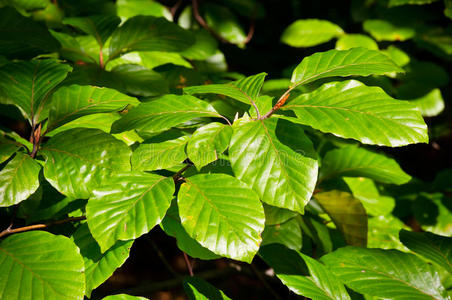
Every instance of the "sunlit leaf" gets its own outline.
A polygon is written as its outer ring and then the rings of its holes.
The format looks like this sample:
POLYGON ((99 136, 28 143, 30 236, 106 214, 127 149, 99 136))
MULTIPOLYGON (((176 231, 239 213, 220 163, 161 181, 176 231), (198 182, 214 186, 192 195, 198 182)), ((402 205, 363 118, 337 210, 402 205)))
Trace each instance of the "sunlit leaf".
POLYGON ((324 43, 330 40, 335 37, 341 36, 344 32, 339 26, 331 22, 326 20, 310 19, 304 19, 302 20, 298 20, 294 22, 286 28, 282 34, 281 39, 282 42, 289 45, 293 47, 309 47, 324 43))

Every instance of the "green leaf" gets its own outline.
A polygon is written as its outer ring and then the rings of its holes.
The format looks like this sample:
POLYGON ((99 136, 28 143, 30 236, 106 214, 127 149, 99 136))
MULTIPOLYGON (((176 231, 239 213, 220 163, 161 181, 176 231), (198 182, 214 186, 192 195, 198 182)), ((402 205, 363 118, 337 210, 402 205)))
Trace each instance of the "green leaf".
POLYGON ((68 72, 72 69, 69 65, 61 64, 54 60, 47 59, 43 60, 36 60, 21 62, 10 63, 0 68, 0 88, 7 95, 7 104, 14 104, 18 106, 26 117, 37 121, 41 112, 48 101, 49 95, 52 91, 66 76, 68 72))
POLYGON ((410 57, 407 53, 391 44, 387 49, 386 49, 381 52, 389 56, 398 66, 402 67, 406 65, 410 62, 410 57))
POLYGON ((322 257, 321 261, 327 265, 331 271, 343 281, 348 286, 357 292, 381 298, 400 299, 448 299, 446 292, 440 281, 438 274, 433 270, 432 266, 424 262, 414 255, 401 252, 396 250, 368 249, 348 246, 335 251, 322 257))
POLYGON ((332 150, 327 153, 322 161, 322 166, 319 177, 322 179, 331 178, 342 176, 355 177, 367 177, 380 182, 387 183, 398 184, 398 185, 406 183, 412 178, 403 171, 395 160, 387 157, 383 154, 380 154, 363 148, 351 146, 347 146, 339 149, 332 150))
POLYGON ((418 107, 424 117, 433 117, 438 115, 445 109, 445 105, 440 89, 436 89, 438 88, 432 90, 425 95, 416 99, 409 101, 418 107))
POLYGON ((367 230, 368 226, 367 221, 367 214, 361 202, 350 194, 346 192, 335 190, 319 193, 315 194, 314 197, 334 222, 338 230, 342 233, 347 244, 352 245, 365 247, 367 244, 367 230))
POLYGON ((405 5, 420 5, 429 4, 437 1, 439 0, 389 0, 389 2, 388 6, 391 7, 405 5))
POLYGON ((344 31, 337 25, 331 22, 326 20, 310 19, 305 19, 301 20, 298 20, 294 22, 285 29, 281 37, 281 41, 286 44, 293 47, 308 47, 315 46, 327 42, 333 38, 343 35, 344 31))
POLYGON ((69 59, 74 62, 98 63, 98 57, 100 49, 92 49, 91 42, 96 43, 95 39, 90 36, 80 36, 74 37, 68 34, 63 33, 52 30, 50 30, 51 35, 61 44, 61 48, 59 50, 59 54, 61 58, 69 59), (94 54, 92 50, 96 50, 94 54))
POLYGON ((191 137, 187 145, 187 155, 197 168, 200 169, 204 166, 218 159, 218 156, 224 152, 228 148, 231 136, 233 131, 231 126, 226 125, 214 122, 197 129, 191 137))
POLYGON ((194 258, 198 258, 204 260, 217 259, 221 257, 215 254, 208 249, 204 247, 200 244, 194 239, 188 235, 186 231, 183 227, 180 220, 178 206, 177 208, 177 203, 173 202, 171 206, 166 213, 164 218, 160 224, 160 227, 164 230, 166 234, 171 236, 176 239, 178 248, 190 256, 194 258))
POLYGON ((304 207, 310 199, 316 183, 318 167, 317 158, 311 142, 299 126, 294 126, 285 120, 268 119, 249 122, 243 125, 235 126, 230 144, 229 153, 232 168, 236 177, 246 183, 256 191, 262 201, 268 204, 302 213, 304 212, 304 207))
POLYGON ((134 51, 155 51, 178 52, 185 50, 196 41, 190 32, 181 28, 175 24, 164 19, 151 16, 140 16, 131 17, 112 34, 110 44, 109 61, 123 54, 134 51))
POLYGON ((407 247, 414 252, 420 255, 429 260, 434 262, 452 274, 452 238, 434 234, 429 232, 412 232, 405 230, 401 230, 399 234, 401 242, 407 247))
POLYGON ((216 33, 224 39, 229 42, 233 44, 237 44, 242 47, 247 38, 247 36, 237 19, 236 15, 230 10, 227 7, 208 2, 203 4, 202 8, 205 13, 204 17, 208 26, 216 33))
POLYGON ((139 15, 145 15, 157 17, 164 17, 171 21, 172 17, 171 12, 165 6, 161 4, 156 1, 150 0, 117 0, 116 3, 117 13, 121 18, 126 19, 139 15))
POLYGON ((194 97, 186 95, 180 95, 182 96, 168 94, 150 102, 142 103, 137 107, 132 109, 119 120, 112 124, 112 133, 117 133, 133 129, 139 130, 149 133, 155 133, 164 131, 170 128, 193 119, 201 117, 221 117, 211 105, 194 97))
POLYGON ((185 183, 181 187, 178 194, 178 204, 182 225, 190 236, 196 240, 202 245, 216 254, 250 263, 258 250, 261 242, 261 234, 264 228, 265 217, 262 206, 257 195, 242 182, 231 176, 223 174, 200 174, 185 179, 185 183))
POLYGON ((39 185, 39 173, 42 167, 28 155, 18 152, 12 160, 8 162, 6 166, 0 171, 0 207, 9 206, 14 205, 26 199, 38 189, 39 185))
POLYGON ((5 137, 0 134, 0 163, 1 164, 10 158, 16 151, 20 149, 21 145, 17 142, 11 139, 5 137))
POLYGON ((187 295, 189 300, 212 300, 231 299, 224 294, 223 291, 217 289, 213 286, 207 282, 200 278, 196 277, 188 277, 184 279, 183 284, 184 289, 187 295))
POLYGON ((84 223, 74 232, 73 237, 75 243, 79 249, 84 261, 85 268, 86 288, 86 296, 90 298, 92 290, 93 290, 105 281, 112 275, 114 271, 122 265, 128 257, 133 241, 120 241, 118 242, 104 253, 102 253, 97 243, 92 236, 86 223, 84 223))
POLYGON ((266 225, 274 225, 283 223, 296 216, 298 214, 294 212, 287 209, 285 209, 269 205, 264 203, 263 205, 265 214, 266 221, 266 225))
POLYGON ((128 104, 136 105, 140 102, 137 99, 118 92, 112 89, 95 87, 96 86, 87 86, 71 85, 60 88, 53 94, 50 106, 48 126, 48 131, 53 129, 78 118, 84 115, 117 111, 124 109, 128 104))
POLYGON ((387 215, 392 212, 395 206, 395 199, 389 196, 384 196, 380 194, 373 180, 367 178, 361 177, 344 177, 343 179, 346 183, 351 191, 354 197, 360 200, 366 211, 369 215, 378 216, 383 215, 387 215))
POLYGON ((399 231, 402 229, 410 229, 403 222, 389 214, 385 216, 379 216, 373 217, 368 219, 368 248, 395 249, 406 252, 408 249, 400 242, 399 237, 399 231))
POLYGON ((378 44, 371 38, 365 35, 359 34, 346 34, 348 35, 344 35, 337 40, 335 48, 338 50, 347 50, 353 48, 360 47, 373 50, 378 50, 378 44))
POLYGON ((93 189, 109 179, 114 172, 130 171, 130 160, 131 152, 127 145, 108 134, 96 129, 75 128, 61 132, 50 139, 43 147, 40 153, 44 155, 46 159, 44 170, 44 175, 49 182, 60 192, 69 197, 83 199, 89 198, 93 189))
POLYGON ((303 59, 301 63, 296 67, 292 75, 291 81, 293 87, 315 81, 322 78, 338 76, 343 77, 353 75, 365 76, 372 75, 381 75, 390 72, 402 72, 404 71, 385 55, 378 51, 361 48, 354 48, 352 49, 343 51, 337 50, 333 50, 316 53, 303 59))
POLYGON ((187 68, 192 68, 189 62, 184 59, 179 53, 170 52, 152 51, 147 52, 139 52, 139 56, 141 59, 141 64, 149 69, 153 69, 161 65, 170 64, 183 66, 187 68))
POLYGON ((452 0, 444 0, 445 4, 444 15, 450 19, 452 19, 452 0))
POLYGON ((397 26, 385 20, 373 19, 368 19, 363 23, 363 27, 365 31, 369 32, 377 41, 404 41, 410 39, 415 36, 415 29, 410 27, 397 26))
POLYGON ((117 295, 112 295, 102 298, 102 300, 148 300, 147 298, 143 297, 134 296, 125 294, 115 294, 117 295))
POLYGON ((211 57, 217 52, 218 46, 218 42, 208 31, 203 29, 200 29, 194 32, 196 40, 195 44, 185 50, 181 54, 186 58, 192 60, 206 60, 211 57))
POLYGON ((267 73, 261 73, 251 76, 235 81, 229 83, 221 84, 213 84, 209 85, 193 86, 184 88, 184 92, 188 94, 211 93, 225 95, 242 102, 251 105, 256 102, 265 79, 267 73))
POLYGON ((42 231, 33 231, 11 235, 0 242, 0 284, 0 295, 2 299, 44 300, 83 299, 85 290, 85 282, 83 259, 74 243, 64 236, 58 236, 42 231))
POLYGON ((273 268, 276 275, 290 290, 299 295, 318 300, 351 300, 344 286, 324 265, 309 257, 297 251, 290 250, 281 245, 273 244, 261 248, 259 254, 267 264, 273 268), (309 270, 310 276, 306 276, 309 270))
POLYGON ((120 23, 120 18, 114 15, 95 15, 87 17, 67 18, 63 20, 63 24, 71 25, 94 37, 100 46, 102 47, 113 32, 120 23))
POLYGON ((8 3, 8 4, 14 7, 19 11, 25 10, 26 11, 31 11, 36 10, 43 9, 48 5, 50 1, 48 0, 10 0, 6 2, 8 3))
POLYGON ((372 144, 396 147, 415 143, 428 142, 427 127, 418 109, 410 103, 394 99, 389 96, 379 87, 368 87, 357 81, 352 80, 348 81, 328 83, 311 93, 300 95, 281 108, 285 110, 293 110, 298 118, 290 118, 291 121, 310 126, 323 132, 332 133, 339 137, 356 139, 366 144, 372 144))
POLYGON ((136 150, 132 153, 132 166, 133 170, 152 171, 162 169, 168 169, 181 163, 185 160, 187 156, 185 153, 185 147, 189 139, 189 136, 183 136, 174 140, 170 140, 160 143, 140 144, 136 150))
POLYGON ((93 191, 93 195, 88 201, 86 208, 88 225, 93 236, 99 244, 102 252, 104 252, 114 245, 116 241, 134 239, 148 232, 163 219, 167 210, 170 206, 172 197, 175 189, 173 179, 142 172, 144 173, 125 173, 112 176, 104 183, 93 191))
POLYGON ((295 250, 300 250, 302 246, 302 234, 300 226, 296 219, 291 219, 283 223, 272 225, 266 225, 264 230, 262 234, 262 244, 260 245, 265 245, 274 243, 278 243, 284 245, 290 249, 295 250))
POLYGON ((47 53, 57 51, 59 46, 58 41, 51 36, 45 25, 39 22, 35 22, 30 18, 26 18, 17 12, 14 8, 8 7, 4 7, 0 9, 0 55, 13 58, 21 58, 19 57, 31 58, 44 52, 47 53))

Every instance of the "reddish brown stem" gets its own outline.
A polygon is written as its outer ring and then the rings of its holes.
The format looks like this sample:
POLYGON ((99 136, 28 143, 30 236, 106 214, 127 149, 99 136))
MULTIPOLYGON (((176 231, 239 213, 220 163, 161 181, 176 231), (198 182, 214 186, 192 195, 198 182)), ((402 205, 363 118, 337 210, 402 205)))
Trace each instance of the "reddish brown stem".
POLYGON ((259 119, 265 119, 269 118, 272 114, 283 106, 289 97, 290 96, 290 92, 292 89, 290 88, 284 93, 270 111, 269 111, 263 116, 259 119))
POLYGON ((104 61, 102 47, 100 47, 99 56, 99 64, 101 69, 104 69, 104 61))
POLYGON ((184 251, 183 253, 184 259, 187 266, 187 268, 191 277, 195 276, 194 275, 193 268, 191 263, 189 259, 187 254, 184 251))

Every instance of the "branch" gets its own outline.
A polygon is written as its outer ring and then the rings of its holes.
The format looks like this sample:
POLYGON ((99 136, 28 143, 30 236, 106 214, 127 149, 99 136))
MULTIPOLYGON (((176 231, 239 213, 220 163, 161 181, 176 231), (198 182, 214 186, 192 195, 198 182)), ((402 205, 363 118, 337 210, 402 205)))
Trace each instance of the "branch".
POLYGON ((192 263, 190 261, 187 254, 184 251, 183 253, 184 259, 188 270, 191 277, 195 276, 194 275, 192 263))
POLYGON ((180 179, 182 174, 183 173, 189 168, 193 165, 188 164, 183 167, 183 168, 173 175, 173 179, 176 181, 180 179))
POLYGON ((276 104, 272 107, 272 109, 259 119, 266 119, 268 118, 276 111, 282 106, 283 106, 290 95, 292 88, 289 88, 279 99, 276 104))
POLYGON ((11 234, 28 231, 39 229, 47 228, 51 226, 56 225, 72 222, 84 220, 86 219, 85 215, 80 217, 71 217, 66 219, 55 221, 45 224, 38 224, 21 227, 12 229, 11 227, 13 227, 11 225, 0 233, 0 238, 11 234))

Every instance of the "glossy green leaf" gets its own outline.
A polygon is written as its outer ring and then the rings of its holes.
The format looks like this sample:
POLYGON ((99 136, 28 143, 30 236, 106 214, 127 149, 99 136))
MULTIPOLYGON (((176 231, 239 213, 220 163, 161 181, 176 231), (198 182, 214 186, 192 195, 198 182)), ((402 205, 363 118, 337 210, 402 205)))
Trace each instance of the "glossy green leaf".
POLYGON ((327 42, 335 37, 341 36, 344 32, 339 26, 331 22, 326 20, 310 19, 304 19, 302 20, 298 20, 294 22, 285 29, 281 37, 281 41, 286 44, 293 47, 310 47, 327 42))
POLYGON ((134 296, 125 294, 115 294, 117 295, 112 295, 102 298, 102 300, 148 300, 147 298, 143 297, 134 296))
POLYGON ((416 99, 409 101, 418 107, 421 112, 423 116, 429 117, 433 117, 438 115, 445 109, 445 105, 440 89, 433 89, 425 95, 416 99))
POLYGON ((368 32, 378 41, 404 41, 414 37, 415 33, 415 29, 410 27, 397 26, 385 20, 373 19, 369 19, 364 22, 363 26, 364 30, 368 32))
POLYGON ((225 6, 207 2, 203 4, 203 9, 205 13, 204 17, 207 24, 210 28, 224 39, 229 42, 233 44, 243 45, 247 37, 235 14, 225 6))
POLYGON ((367 231, 368 227, 367 220, 367 214, 361 202, 350 194, 346 192, 335 190, 315 194, 314 197, 331 218, 338 229, 342 233, 347 244, 352 245, 365 247, 367 244, 367 231))
POLYGON ((407 226, 399 219, 390 214, 385 216, 376 216, 368 219, 368 248, 395 249, 406 252, 409 250, 399 241, 399 231, 402 229, 409 229, 409 227, 407 226))
POLYGON ((188 59, 193 60, 205 60, 213 56, 217 52, 218 44, 217 40, 206 30, 201 29, 194 32, 196 41, 192 46, 182 52, 181 55, 188 59))
POLYGON ((246 123, 242 125, 235 126, 230 144, 229 153, 232 168, 236 177, 246 183, 256 191, 262 201, 268 204, 302 213, 304 212, 304 207, 310 199, 316 183, 318 164, 311 142, 302 129, 284 120, 266 119, 246 123))
POLYGON ((202 279, 198 277, 188 277, 184 279, 183 284, 184 289, 187 295, 189 300, 220 300, 224 299, 227 300, 232 298, 227 297, 223 292, 202 279))
POLYGON ((344 247, 322 257, 321 261, 327 265, 330 270, 352 289, 360 293, 366 294, 382 298, 399 299, 447 299, 445 290, 441 283, 437 273, 433 270, 432 266, 426 263, 414 255, 401 252, 396 250, 369 249, 357 247, 344 247))
POLYGON ((3 137, 0 132, 0 164, 4 162, 10 158, 21 146, 21 144, 11 139, 4 137, 3 137))
POLYGON ((131 152, 127 145, 108 134, 96 129, 75 128, 60 133, 51 138, 42 148, 41 153, 45 156, 46 160, 44 168, 44 175, 49 182, 60 192, 69 197, 83 199, 89 198, 93 189, 109 179, 116 172, 126 171, 130 170, 130 160, 131 152))
POLYGON ((420 255, 429 260, 434 262, 445 269, 452 274, 452 238, 444 236, 438 235, 428 232, 414 232, 403 230, 399 232, 401 242, 407 247, 414 252, 420 255))
POLYGON ((184 88, 184 92, 189 94, 210 93, 225 95, 242 102, 250 105, 256 103, 265 78, 267 74, 265 73, 261 73, 256 75, 250 76, 239 80, 224 84, 216 84, 196 86, 188 87, 184 88))
POLYGON ((84 264, 78 249, 72 241, 65 237, 55 235, 42 231, 32 231, 11 235, 0 242, 0 295, 1 299, 44 300, 84 299, 85 290, 84 264))
POLYGON ((395 147, 415 143, 428 143, 427 127, 418 109, 410 103, 394 99, 387 95, 380 87, 368 87, 357 81, 351 80, 349 81, 328 83, 311 93, 300 95, 281 108, 285 110, 293 110, 298 118, 291 121, 310 126, 323 132, 332 133, 339 137, 356 139, 366 144, 374 144, 395 147))
POLYGON ((322 161, 322 167, 320 170, 320 179, 332 178, 341 176, 356 177, 367 177, 384 183, 401 184, 407 183, 412 178, 403 171, 395 160, 384 155, 359 147, 349 146, 327 152, 327 153, 322 161))
POLYGON ((156 1, 152 0, 116 0, 117 14, 122 18, 127 19, 139 15, 144 15, 158 17, 164 17, 171 21, 172 16, 168 8, 156 1))
POLYGON ((164 230, 166 234, 175 238, 179 249, 186 253, 191 257, 206 260, 217 259, 221 257, 221 256, 215 254, 208 249, 204 247, 200 244, 194 239, 188 235, 186 231, 182 226, 179 215, 179 211, 176 203, 172 203, 160 225, 160 227, 164 230))
POLYGON ((292 250, 300 250, 302 246, 302 234, 300 226, 296 219, 291 219, 283 223, 272 225, 266 225, 264 230, 262 234, 262 244, 260 245, 265 245, 275 243, 281 244, 292 250))
POLYGON ((89 36, 80 36, 74 37, 68 34, 51 30, 50 31, 51 34, 61 45, 59 52, 60 57, 63 58, 68 59, 75 62, 98 63, 98 57, 100 49, 96 49, 96 53, 93 53, 91 46, 92 42, 96 43, 95 39, 89 36))
POLYGON ((341 37, 337 40, 335 48, 338 50, 347 50, 353 48, 360 47, 373 50, 378 50, 378 44, 371 38, 365 35, 359 34, 348 34, 341 37))
POLYGON ((172 52, 152 51, 146 52, 139 52, 139 56, 141 59, 141 64, 147 68, 152 69, 157 67, 161 65, 170 64, 179 65, 184 67, 191 68, 192 67, 189 62, 184 59, 179 53, 172 52))
POLYGON ((264 228, 265 221, 263 208, 256 193, 250 189, 242 182, 231 176, 223 174, 200 174, 185 179, 185 183, 181 187, 178 194, 178 204, 181 222, 187 233, 202 245, 216 254, 250 263, 258 249, 261 242, 261 234, 264 228))
POLYGON ((27 18, 18 13, 13 7, 2 7, 0 10, 0 32, 2 33, 0 36, 0 55, 13 58, 24 57, 31 58, 43 52, 47 53, 57 51, 59 46, 58 41, 53 38, 49 33, 48 29, 42 23, 33 21, 31 18, 27 18))
POLYGON ((197 168, 200 169, 204 166, 218 159, 220 154, 221 154, 228 148, 230 139, 233 131, 231 126, 226 125, 214 122, 197 129, 191 137, 187 145, 187 155, 197 168))
POLYGON ((187 156, 185 153, 185 147, 189 139, 189 136, 183 136, 174 140, 170 140, 160 143, 140 144, 136 150, 132 153, 132 169, 134 170, 151 171, 170 168, 183 162, 187 156))
POLYGON ((402 72, 404 71, 385 55, 378 51, 361 48, 353 48, 353 49, 341 51, 339 50, 333 50, 316 53, 303 59, 301 63, 295 68, 291 78, 292 86, 296 86, 309 83, 322 78, 338 76, 344 77, 354 75, 364 76, 373 75, 381 75, 390 72, 402 72))
POLYGON ((391 44, 387 49, 386 49, 381 52, 389 56, 398 66, 402 67, 406 65, 410 62, 410 57, 407 53, 391 44))
POLYGON ((98 113, 118 111, 124 109, 128 104, 136 105, 140 102, 137 99, 118 92, 112 89, 95 87, 96 86, 87 86, 71 85, 60 88, 53 94, 50 106, 48 126, 48 131, 53 129, 80 117, 85 115, 98 113))
POLYGON ((117 29, 112 34, 110 43, 109 58, 111 60, 123 54, 134 51, 158 51, 177 52, 185 50, 193 44, 195 40, 191 33, 181 28, 175 24, 164 19, 151 16, 144 16, 140 15, 129 19, 117 29))
POLYGON ((175 189, 173 179, 147 173, 123 173, 115 176, 111 176, 102 186, 97 188, 93 191, 93 195, 88 201, 86 208, 88 225, 93 236, 99 244, 102 253, 106 251, 119 240, 125 240, 134 239, 148 232, 163 219, 167 210, 170 206, 172 197, 175 189))
POLYGON ((14 104, 18 106, 27 118, 33 118, 36 122, 39 115, 48 101, 50 92, 66 77, 68 72, 72 69, 69 65, 61 64, 54 60, 47 59, 45 60, 36 60, 21 62, 10 63, 0 68, 0 87, 6 95, 8 104, 14 104))
POLYGON ((85 268, 86 296, 90 297, 92 290, 96 288, 110 277, 116 269, 122 265, 128 257, 133 241, 120 241, 115 244, 103 254, 102 253, 97 243, 92 236, 86 223, 84 223, 74 232, 73 237, 75 243, 79 249, 84 261, 85 268))
POLYGON ((150 133, 155 133, 164 131, 172 127, 196 118, 203 117, 221 117, 211 105, 194 97, 186 95, 181 96, 168 94, 152 101, 140 104, 138 107, 132 109, 119 120, 112 124, 112 132, 117 133, 133 129, 150 133))
POLYGON ((269 205, 265 203, 263 203, 266 221, 266 225, 274 225, 283 223, 296 216, 297 216, 297 213, 290 210, 277 207, 269 205))
POLYGON ((423 5, 432 3, 437 1, 439 0, 389 0, 388 6, 391 7, 405 5, 423 5))
POLYGON ((94 15, 87 17, 67 18, 63 20, 63 24, 71 25, 94 37, 100 46, 103 46, 107 40, 116 28, 120 23, 120 19, 114 15, 94 15))
POLYGON ((18 152, 7 164, 0 172, 0 207, 9 206, 16 204, 26 199, 38 189, 39 185, 39 173, 42 167, 28 155, 18 152))
POLYGON ((367 213, 374 216, 387 215, 392 212, 395 206, 395 199, 389 196, 384 195, 380 195, 380 194, 374 181, 368 178, 360 177, 343 177, 343 179, 346 183, 355 198, 359 199, 364 207, 367 213))
POLYGON ((273 244, 261 248, 259 254, 267 264, 273 268, 276 275, 290 290, 299 295, 318 300, 351 300, 344 286, 324 265, 312 258, 294 250, 290 250, 281 245, 273 244))

